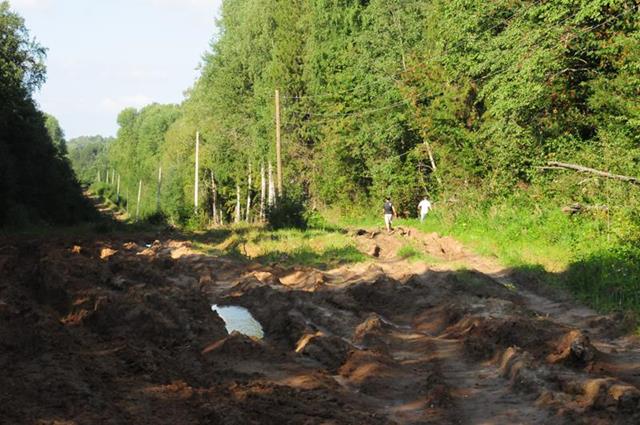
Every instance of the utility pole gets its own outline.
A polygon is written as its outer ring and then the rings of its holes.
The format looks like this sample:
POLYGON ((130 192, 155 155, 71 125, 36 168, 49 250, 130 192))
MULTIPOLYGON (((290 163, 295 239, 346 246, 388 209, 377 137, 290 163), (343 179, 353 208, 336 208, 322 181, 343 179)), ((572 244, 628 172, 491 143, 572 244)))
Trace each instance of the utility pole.
POLYGON ((199 180, 199 148, 200 136, 199 131, 196 134, 196 138, 195 161, 195 179, 194 200, 195 210, 197 214, 199 197, 198 198, 199 180))
POLYGON ((236 200, 235 219, 235 223, 240 223, 241 217, 241 208, 240 201, 241 197, 240 192, 240 187, 238 183, 236 186, 236 200))
POLYGON ((247 223, 249 223, 250 219, 251 201, 252 179, 252 172, 251 163, 249 160, 248 167, 249 167, 248 172, 248 183, 247 196, 247 200, 246 219, 247 223))
POLYGON ((275 91, 275 104, 276 114, 275 118, 276 124, 276 146, 277 176, 278 196, 282 196, 283 192, 282 175, 282 168, 281 145, 281 125, 280 102, 280 93, 277 88, 275 91))
POLYGON ((261 161, 261 172, 260 170, 261 178, 261 185, 260 208, 260 220, 264 222, 265 216, 265 210, 266 188, 266 183, 265 172, 264 161, 261 161))
POLYGON ((119 204, 120 200, 120 188, 121 178, 120 174, 118 174, 117 181, 117 188, 116 203, 119 204))
POLYGON ((159 167, 158 178, 157 190, 156 201, 156 207, 157 211, 160 211, 160 197, 161 193, 162 175, 162 167, 159 167))
POLYGON ((140 212, 141 193, 142 191, 142 180, 140 180, 139 183, 138 193, 137 197, 136 214, 136 221, 138 220, 140 212))
POLYGON ((211 176, 212 198, 212 213, 213 221, 214 225, 219 223, 217 212, 217 189, 215 181, 215 179, 212 169, 211 171, 211 176))
POLYGON ((276 203, 276 199, 275 186, 273 178, 273 169, 271 161, 269 161, 268 166, 268 205, 270 208, 274 207, 276 203))

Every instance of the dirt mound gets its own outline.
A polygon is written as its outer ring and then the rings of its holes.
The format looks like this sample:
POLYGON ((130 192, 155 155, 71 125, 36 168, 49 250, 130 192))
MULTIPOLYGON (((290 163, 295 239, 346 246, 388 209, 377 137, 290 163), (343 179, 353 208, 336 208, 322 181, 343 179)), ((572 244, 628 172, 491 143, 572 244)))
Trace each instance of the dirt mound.
POLYGON ((393 231, 389 233, 383 230, 374 230, 358 229, 349 233, 355 240, 360 250, 370 256, 385 260, 393 260, 399 258, 399 251, 404 247, 408 245, 414 246, 431 256, 449 261, 458 260, 467 257, 469 253, 464 246, 452 238, 433 233, 427 234, 411 228, 396 227, 393 231))
POLYGON ((0 416, 5 423, 140 423, 216 423, 225 424, 270 423, 401 424, 516 423, 539 424, 634 424, 640 421, 640 349, 636 340, 606 339, 600 329, 614 319, 590 315, 584 327, 572 326, 565 313, 567 304, 529 296, 502 284, 498 278, 477 271, 406 268, 406 263, 388 261, 407 241, 426 240, 443 257, 456 258, 466 255, 452 240, 400 229, 393 235, 365 233, 355 236, 380 245, 380 262, 324 272, 306 267, 264 266, 197 254, 186 240, 157 240, 157 235, 96 240, 8 240, 0 246, 0 327, 0 387, 0 416), (262 326, 265 336, 261 341, 237 333, 227 334, 223 320, 211 310, 211 304, 245 307, 262 326))

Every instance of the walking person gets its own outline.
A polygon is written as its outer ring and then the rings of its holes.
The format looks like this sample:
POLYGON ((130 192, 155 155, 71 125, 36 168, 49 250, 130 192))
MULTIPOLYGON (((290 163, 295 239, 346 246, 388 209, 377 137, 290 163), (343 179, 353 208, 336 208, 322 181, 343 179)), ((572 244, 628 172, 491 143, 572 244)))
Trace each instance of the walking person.
POLYGON ((387 232, 391 234, 392 228, 392 222, 393 218, 397 215, 395 208, 391 202, 390 197, 386 197, 384 202, 383 209, 384 220, 387 232))
POLYGON ((423 198, 418 205, 418 209, 420 216, 420 222, 423 223, 428 213, 432 207, 432 203, 428 200, 426 196, 423 198))

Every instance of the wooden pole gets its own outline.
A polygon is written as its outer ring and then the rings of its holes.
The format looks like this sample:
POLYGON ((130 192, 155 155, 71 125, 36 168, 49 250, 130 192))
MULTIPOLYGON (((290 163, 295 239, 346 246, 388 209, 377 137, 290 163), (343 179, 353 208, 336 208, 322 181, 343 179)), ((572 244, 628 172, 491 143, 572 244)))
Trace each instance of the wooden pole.
POLYGON ((235 223, 239 223, 241 219, 240 200, 240 188, 239 184, 236 185, 237 193, 236 205, 235 214, 235 223))
POLYGON ((219 222, 217 214, 217 189, 214 176, 213 171, 211 171, 211 177, 212 199, 212 214, 214 225, 218 223, 219 222))
POLYGON ((262 161, 261 164, 261 185, 260 208, 260 220, 264 222, 265 216, 265 210, 266 188, 266 183, 265 172, 264 161, 262 161))
POLYGON ((116 182, 116 175, 115 175, 116 173, 114 168, 112 171, 112 184, 113 186, 116 182))
POLYGON ((198 194, 199 190, 199 153, 200 135, 198 131, 196 134, 196 139, 195 162, 195 179, 194 198, 194 202, 196 213, 198 209, 198 204, 199 198, 198 194))
POLYGON ((276 89, 275 91, 276 125, 276 140, 277 182, 278 191, 277 195, 281 197, 283 193, 282 172, 282 167, 281 144, 281 126, 280 103, 280 95, 279 90, 276 89))
POLYGON ((101 173, 99 169, 97 172, 97 183, 100 183, 101 181, 101 173))
POLYGON ((120 190, 121 178, 120 174, 118 174, 117 181, 117 190, 116 203, 119 203, 120 201, 120 190))
POLYGON ((157 190, 156 199, 156 210, 160 212, 160 201, 161 195, 162 175, 162 167, 159 167, 158 176, 157 190))
POLYGON ((271 162, 269 162, 268 167, 268 203, 269 207, 273 207, 275 205, 276 201, 275 190, 275 186, 273 178, 273 168, 271 162))
POLYGON ((246 221, 249 222, 250 220, 251 201, 252 179, 252 173, 251 162, 249 162, 248 165, 249 169, 248 170, 248 181, 247 198, 246 221))
POLYGON ((140 180, 139 183, 138 193, 137 197, 136 214, 136 221, 139 219, 140 209, 141 196, 142 188, 142 180, 140 180))

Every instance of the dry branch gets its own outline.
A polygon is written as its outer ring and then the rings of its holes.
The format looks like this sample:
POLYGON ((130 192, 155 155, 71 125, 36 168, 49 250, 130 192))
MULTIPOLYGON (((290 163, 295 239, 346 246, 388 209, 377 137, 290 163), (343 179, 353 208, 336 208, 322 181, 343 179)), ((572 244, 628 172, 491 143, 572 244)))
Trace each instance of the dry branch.
POLYGON ((588 173, 607 178, 620 180, 623 181, 638 185, 640 185, 640 179, 633 177, 615 174, 591 168, 575 164, 566 163, 554 161, 548 161, 547 166, 537 167, 542 170, 552 170, 565 169, 572 170, 584 173, 588 173))

